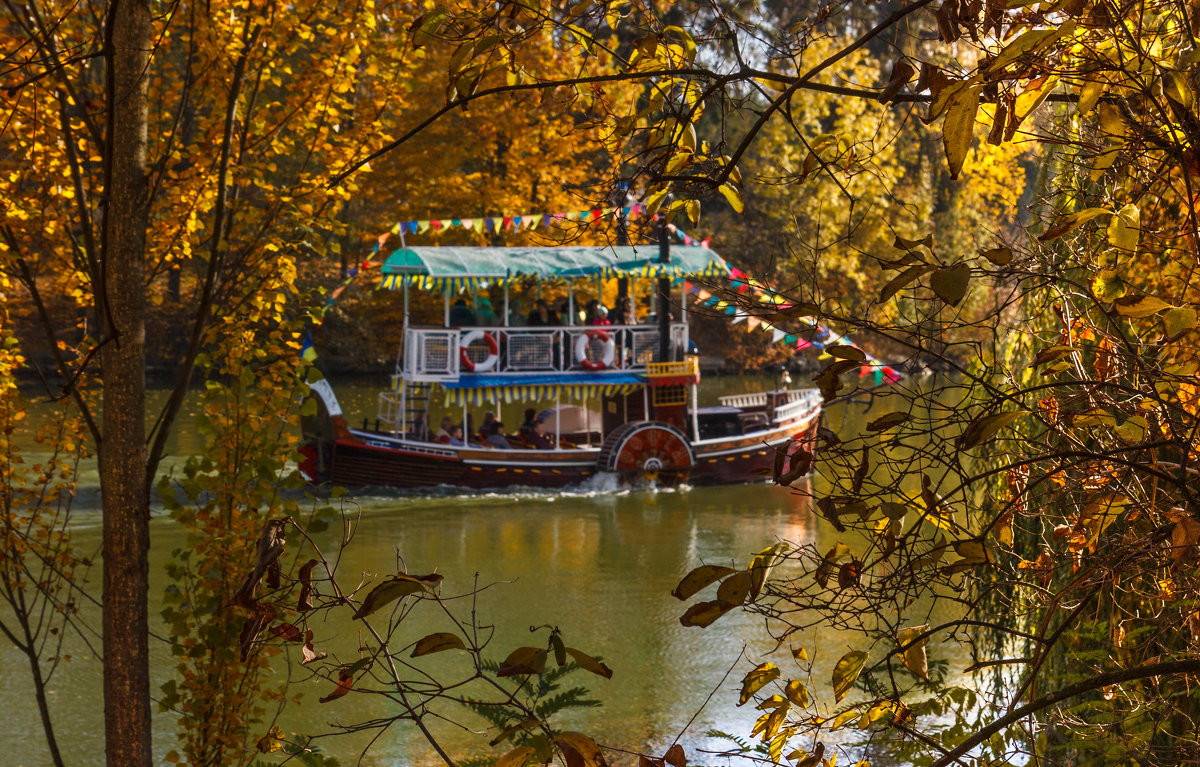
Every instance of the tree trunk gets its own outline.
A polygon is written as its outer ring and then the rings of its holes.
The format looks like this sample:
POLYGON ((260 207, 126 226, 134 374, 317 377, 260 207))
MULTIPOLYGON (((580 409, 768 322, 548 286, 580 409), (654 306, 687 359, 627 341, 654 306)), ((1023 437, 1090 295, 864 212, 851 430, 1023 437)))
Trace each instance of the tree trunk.
POLYGON ((148 578, 149 520, 145 417, 144 346, 145 324, 144 260, 148 221, 147 155, 147 72, 151 40, 151 18, 148 0, 111 0, 108 10, 106 51, 108 116, 106 191, 107 208, 103 224, 103 254, 97 311, 101 325, 103 393, 103 436, 99 451, 103 522, 103 658, 106 753, 108 765, 126 767, 151 766, 151 731, 148 637, 148 578))

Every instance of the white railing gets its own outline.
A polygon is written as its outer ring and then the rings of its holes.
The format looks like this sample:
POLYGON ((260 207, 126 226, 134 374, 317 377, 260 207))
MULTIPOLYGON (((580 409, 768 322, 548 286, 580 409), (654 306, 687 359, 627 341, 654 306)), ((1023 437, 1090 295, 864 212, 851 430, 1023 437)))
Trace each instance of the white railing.
MULTIPOLYGON (((436 381, 455 380, 463 373, 513 374, 547 372, 598 371, 642 371, 658 355, 659 335, 657 326, 627 326, 493 327, 454 328, 409 328, 405 335, 402 373, 408 381, 436 381)), ((670 330, 671 358, 682 358, 688 344, 688 329, 685 323, 673 323, 670 330)))
POLYGON ((721 405, 740 408, 769 410, 772 424, 780 424, 800 417, 810 410, 820 407, 822 400, 819 390, 809 388, 750 393, 723 396, 719 398, 721 405))
POLYGON ((781 404, 777 399, 772 418, 772 422, 778 424, 793 420, 802 416, 809 411, 819 409, 822 403, 822 398, 819 389, 805 389, 801 390, 789 390, 783 393, 786 399, 781 404))
POLYGON ((730 407, 747 408, 761 408, 766 406, 767 400, 767 394, 763 392, 721 396, 719 399, 721 405, 730 407))

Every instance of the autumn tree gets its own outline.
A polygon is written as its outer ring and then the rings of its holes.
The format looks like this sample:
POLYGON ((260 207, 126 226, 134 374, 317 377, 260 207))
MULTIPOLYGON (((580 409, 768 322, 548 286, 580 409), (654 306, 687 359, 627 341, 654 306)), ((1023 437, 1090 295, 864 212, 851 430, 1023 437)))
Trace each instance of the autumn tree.
MULTIPOLYGON (((565 89, 586 100, 598 78, 537 76, 514 64, 491 80, 467 74, 492 54, 484 39, 519 47, 539 35, 576 40, 578 56, 611 62, 615 72, 598 81, 638 83, 641 98, 600 118, 607 145, 653 210, 696 220, 706 197, 744 208, 748 162, 773 135, 788 136, 810 167, 784 179, 794 196, 841 193, 847 202, 836 223, 852 227, 854 201, 867 195, 845 178, 888 157, 858 136, 829 137, 838 112, 806 124, 814 93, 867 102, 844 112, 939 127, 942 158, 907 180, 879 174, 882 198, 901 202, 885 215, 893 234, 858 243, 856 282, 878 291, 850 305, 845 275, 821 273, 815 240, 798 260, 809 284, 768 308, 774 321, 805 318, 871 331, 923 363, 935 358, 954 375, 928 384, 918 379, 875 393, 874 414, 843 433, 823 432, 817 456, 781 456, 778 477, 785 482, 817 461, 816 505, 840 535, 831 547, 804 543, 767 549, 742 571, 701 571, 684 593, 721 581, 717 599, 699 602, 683 616, 687 625, 705 625, 742 603, 762 612, 781 641, 795 643, 797 669, 765 661, 745 678, 744 702, 757 696, 764 713, 754 731, 769 758, 813 766, 834 753, 829 731, 853 725, 922 763, 1080 759, 1166 764, 1192 761, 1197 717, 1188 690, 1196 672, 1195 581, 1200 524, 1191 491, 1196 427, 1195 291, 1197 138, 1196 7, 1182 2, 973 3, 917 1, 892 7, 833 44, 848 3, 794 8, 787 27, 756 26, 753 12, 624 4, 437 6, 413 25, 458 51, 447 111, 504 94, 565 89), (819 622, 857 631, 864 643, 835 663, 830 685, 809 686, 801 631, 819 622), (949 677, 933 641, 962 643, 971 665, 949 677), (1022 201, 1027 174, 1012 162, 1019 142, 1036 151, 1039 178, 1022 201), (771 584, 764 574, 782 556, 797 560, 805 575, 771 584), (845 83, 835 78, 866 49, 882 66, 845 83), (995 695, 981 698, 970 673, 996 674, 995 695), (912 207, 905 183, 941 190, 912 207), (907 29, 936 29, 936 40, 906 41, 907 29), (971 189, 971 174, 1006 189, 971 189), (973 240, 989 222, 997 237, 973 240)), ((833 358, 815 379, 828 399, 854 393, 862 351, 845 345, 825 349, 833 358)))
MULTIPOLYGON (((0 269, 26 292, 54 359, 52 396, 73 398, 99 457, 104 515, 104 673, 106 736, 109 764, 151 764, 147 602, 150 490, 197 367, 210 371, 202 352, 220 336, 230 338, 229 354, 279 359, 299 349, 294 331, 263 326, 264 311, 295 318, 304 307, 292 285, 296 258, 324 255, 326 239, 339 232, 338 209, 355 191, 354 184, 331 191, 323 182, 329 171, 378 138, 370 117, 396 105, 396 84, 404 72, 403 51, 369 43, 377 27, 407 13, 403 7, 378 7, 372 2, 327 4, 317 8, 261 4, 177 4, 155 16, 148 2, 78 4, 34 1, 5 3, 1 23, 6 99, 1 137, 6 201, 0 241, 0 269), (175 336, 180 342, 167 402, 146 428, 145 331, 166 281, 179 288, 182 310, 175 336), (63 295, 70 299, 67 312, 53 310, 63 295)), ((256 512, 238 503, 228 513, 256 512)))

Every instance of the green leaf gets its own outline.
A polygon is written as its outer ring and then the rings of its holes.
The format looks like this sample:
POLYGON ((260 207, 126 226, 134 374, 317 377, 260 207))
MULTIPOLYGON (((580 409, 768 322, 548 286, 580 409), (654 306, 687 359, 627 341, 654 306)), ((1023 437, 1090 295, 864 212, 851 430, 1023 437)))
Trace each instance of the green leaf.
POLYGON ((734 573, 734 568, 712 565, 704 565, 694 569, 683 578, 671 593, 678 599, 682 601, 688 599, 708 586, 734 573))
POLYGON ((957 306, 965 296, 968 288, 970 277, 970 267, 964 263, 949 268, 939 269, 933 273, 930 282, 930 286, 936 295, 946 303, 952 306, 957 306))
POLYGON ((453 649, 466 649, 465 645, 458 635, 446 632, 439 632, 425 636, 416 643, 410 657, 418 657, 453 649))
POLYGON ((852 651, 845 654, 836 664, 832 674, 832 683, 836 702, 840 702, 847 694, 860 674, 868 657, 868 653, 863 651, 852 651))
POLYGON ((744 705, 757 692, 767 684, 780 677, 780 670, 773 663, 767 662, 760 665, 751 671, 743 678, 741 692, 739 697, 738 706, 744 705))
POLYGON ((958 441, 959 449, 969 449, 992 437, 1005 427, 1026 414, 1019 411, 1005 411, 976 418, 966 428, 958 441))

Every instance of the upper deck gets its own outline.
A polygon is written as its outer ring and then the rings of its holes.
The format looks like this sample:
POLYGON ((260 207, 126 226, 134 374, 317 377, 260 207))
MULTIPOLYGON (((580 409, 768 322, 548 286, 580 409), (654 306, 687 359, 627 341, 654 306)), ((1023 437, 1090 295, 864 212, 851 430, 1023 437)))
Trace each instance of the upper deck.
MULTIPOLYGON (((571 326, 539 327, 519 326, 497 327, 408 327, 405 332, 403 352, 396 372, 412 382, 455 382, 465 373, 487 373, 490 377, 531 379, 539 374, 586 373, 592 376, 644 373, 648 363, 654 362, 659 345, 659 328, 654 325, 571 326)), ((686 323, 671 323, 669 345, 673 352, 672 357, 678 358, 688 347, 688 329, 686 323)))

